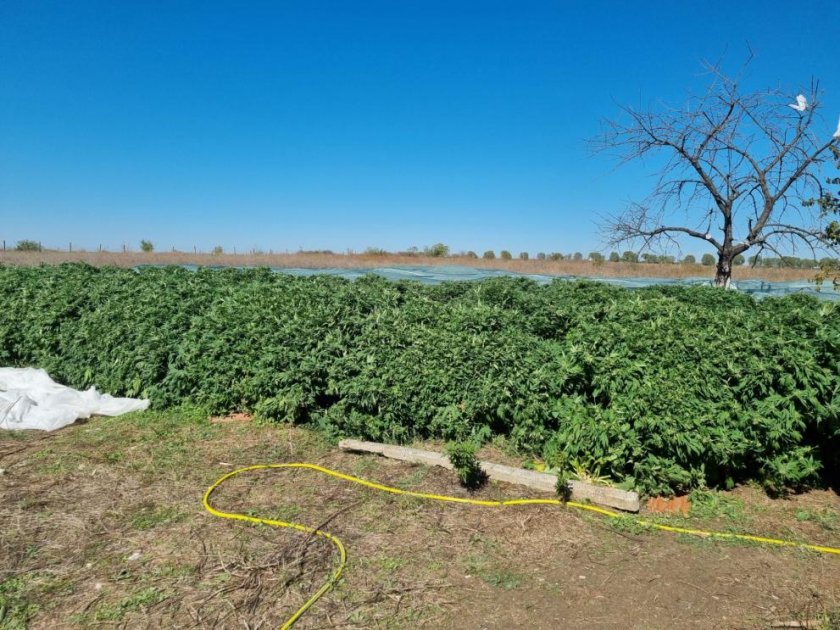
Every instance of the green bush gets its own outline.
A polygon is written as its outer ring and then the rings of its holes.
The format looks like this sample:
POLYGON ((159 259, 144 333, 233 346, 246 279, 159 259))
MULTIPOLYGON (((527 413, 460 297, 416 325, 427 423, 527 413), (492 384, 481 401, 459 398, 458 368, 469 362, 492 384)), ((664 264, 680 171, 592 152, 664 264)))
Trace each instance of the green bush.
POLYGON ((154 246, 152 242, 144 239, 140 241, 140 248, 142 252, 146 253, 150 253, 154 251, 154 246))
POLYGON ((716 263, 716 259, 712 254, 706 253, 701 258, 701 264, 704 266, 714 266, 716 263))
POLYGON ((512 258, 512 254, 507 250, 501 250, 500 254, 500 258, 504 260, 511 260, 512 258))
POLYGON ((696 260, 695 256, 689 254, 685 256, 682 262, 685 264, 692 264, 690 265, 696 264, 696 260))
POLYGON ((519 259, 521 260, 525 260, 525 261, 529 260, 529 253, 527 252, 521 252, 519 255, 519 259))
POLYGON ((16 251, 40 251, 41 247, 39 242, 33 240, 23 239, 25 240, 18 241, 15 247, 16 251))
POLYGON ((479 462, 476 456, 477 450, 477 445, 473 442, 460 442, 450 442, 446 449, 447 455, 455 470, 461 485, 471 490, 479 489, 487 480, 487 474, 482 470, 479 462))
POLYGON ((618 253, 619 252, 614 252, 614 251, 610 253, 609 257, 609 261, 615 263, 620 262, 621 258, 618 253))
POLYGON ((352 282, 329 276, 295 277, 260 269, 188 270, 177 268, 124 269, 65 265, 32 268, 0 267, 0 365, 42 367, 59 381, 82 390, 92 386, 114 395, 149 397, 156 408, 185 404, 203 406, 213 413, 256 412, 264 419, 310 424, 334 438, 346 437, 403 443, 418 439, 485 441, 501 434, 523 455, 542 458, 553 468, 573 461, 579 468, 648 493, 669 493, 754 480, 777 492, 824 483, 840 470, 840 373, 840 304, 798 295, 756 301, 742 294, 705 287, 660 286, 632 291, 599 283, 558 281, 542 286, 521 277, 429 286, 368 276, 352 282))
POLYGON ((446 245, 442 243, 438 243, 424 249, 424 254, 431 257, 447 257, 450 252, 450 248, 446 245))
POLYGON ((492 250, 488 250, 483 253, 482 258, 485 259, 491 260, 496 258, 495 252, 492 250))

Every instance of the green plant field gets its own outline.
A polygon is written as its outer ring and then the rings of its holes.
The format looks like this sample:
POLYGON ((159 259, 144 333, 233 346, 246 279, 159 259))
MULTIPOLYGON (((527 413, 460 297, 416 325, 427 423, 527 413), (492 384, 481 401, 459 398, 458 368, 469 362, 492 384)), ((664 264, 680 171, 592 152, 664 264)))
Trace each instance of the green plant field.
POLYGON ((558 281, 544 287, 516 277, 431 286, 390 282, 371 276, 354 282, 323 276, 304 278, 275 274, 266 269, 189 271, 177 268, 130 270, 63 265, 37 268, 0 267, 0 364, 43 367, 56 379, 77 388, 95 387, 115 395, 148 396, 158 408, 189 402, 219 413, 250 410, 267 419, 311 424, 332 437, 346 436, 400 442, 421 438, 485 441, 502 434, 522 453, 543 458, 549 467, 580 470, 653 493, 679 492, 706 486, 727 486, 752 478, 776 492, 822 483, 836 473, 840 439, 840 306, 801 296, 755 301, 743 295, 709 288, 660 287, 631 291, 596 283, 558 281))

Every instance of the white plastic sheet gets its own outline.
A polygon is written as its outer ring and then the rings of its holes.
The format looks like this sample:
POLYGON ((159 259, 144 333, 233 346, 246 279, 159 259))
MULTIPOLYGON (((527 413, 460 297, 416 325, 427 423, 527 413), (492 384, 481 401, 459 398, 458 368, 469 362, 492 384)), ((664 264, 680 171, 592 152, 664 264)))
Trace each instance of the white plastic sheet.
POLYGON ((0 368, 0 429, 37 429, 50 431, 69 425, 81 418, 88 418, 93 415, 114 416, 129 412, 148 409, 149 401, 129 398, 118 398, 97 392, 95 388, 80 391, 55 383, 44 370, 33 368, 0 368))

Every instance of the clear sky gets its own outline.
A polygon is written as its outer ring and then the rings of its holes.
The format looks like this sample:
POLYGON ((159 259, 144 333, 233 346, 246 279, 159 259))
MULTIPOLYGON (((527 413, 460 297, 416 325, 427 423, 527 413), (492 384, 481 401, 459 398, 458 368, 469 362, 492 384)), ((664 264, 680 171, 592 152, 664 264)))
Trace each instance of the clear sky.
POLYGON ((0 5, 0 239, 40 239, 45 246, 117 247, 150 238, 159 249, 259 248, 263 250, 401 248, 447 242, 454 250, 589 251, 600 247, 596 218, 644 196, 652 182, 642 165, 616 170, 610 157, 592 154, 586 143, 621 104, 679 103, 706 84, 700 61, 723 58, 725 67, 737 70, 751 45, 755 55, 747 80, 756 87, 781 87, 795 94, 820 79, 829 134, 840 111, 840 4, 837 0, 781 1, 714 0, 608 1, 353 1, 161 2, 1 0, 0 5))

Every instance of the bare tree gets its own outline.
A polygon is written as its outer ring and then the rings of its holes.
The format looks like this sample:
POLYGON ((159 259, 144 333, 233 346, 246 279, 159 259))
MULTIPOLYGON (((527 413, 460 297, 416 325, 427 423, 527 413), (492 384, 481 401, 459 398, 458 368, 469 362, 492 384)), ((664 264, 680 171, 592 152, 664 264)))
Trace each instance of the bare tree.
POLYGON ((606 220, 609 244, 638 243, 640 250, 679 244, 680 238, 689 237, 704 241, 717 252, 715 285, 728 288, 730 284, 734 257, 754 248, 759 255, 765 249, 781 257, 803 247, 816 257, 817 250, 840 252, 840 237, 820 225, 821 216, 818 209, 801 204, 801 200, 825 195, 816 170, 833 148, 840 147, 840 139, 829 132, 814 132, 820 119, 816 115, 820 107, 818 85, 813 82, 808 95, 795 100, 776 89, 742 93, 736 80, 723 75, 716 66, 708 66, 712 80, 705 94, 689 98, 683 107, 644 111, 622 106, 623 121, 605 121, 602 135, 594 141, 597 149, 618 151, 621 163, 654 158, 659 177, 649 198, 606 220))

